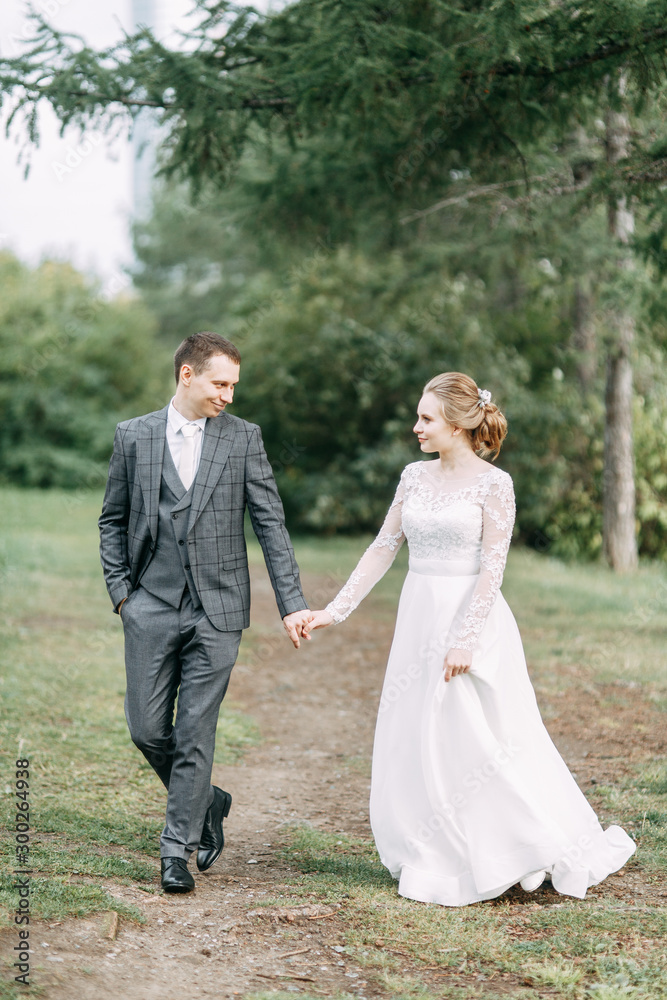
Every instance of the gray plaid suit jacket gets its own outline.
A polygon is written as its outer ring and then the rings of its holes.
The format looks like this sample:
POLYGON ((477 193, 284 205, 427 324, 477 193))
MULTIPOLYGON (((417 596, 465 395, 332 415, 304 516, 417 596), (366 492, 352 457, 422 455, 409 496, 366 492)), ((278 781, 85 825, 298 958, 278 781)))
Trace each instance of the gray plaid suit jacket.
MULTIPOLYGON (((247 505, 253 527, 261 545, 281 616, 306 608, 295 557, 284 521, 284 512, 258 426, 225 412, 206 421, 200 463, 193 491, 187 538, 189 561, 201 603, 212 624, 223 632, 249 627, 250 587, 244 529, 244 513, 247 505)), ((158 511, 168 407, 118 424, 102 511, 99 521, 101 559, 107 588, 115 609, 136 587, 154 549, 157 535, 158 511)))

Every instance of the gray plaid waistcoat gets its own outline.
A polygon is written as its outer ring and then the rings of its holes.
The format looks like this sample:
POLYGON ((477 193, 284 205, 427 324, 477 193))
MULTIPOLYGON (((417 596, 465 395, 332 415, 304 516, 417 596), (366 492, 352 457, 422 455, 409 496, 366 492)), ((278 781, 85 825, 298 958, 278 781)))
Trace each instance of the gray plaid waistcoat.
MULTIPOLYGON (((306 608, 293 550, 284 522, 284 512, 258 426, 224 412, 220 416, 206 420, 200 464, 191 493, 186 535, 183 540, 196 591, 205 611, 214 626, 225 632, 249 626, 250 586, 244 530, 244 514, 247 506, 254 531, 261 545, 281 616, 306 608)), ((100 521, 100 557, 114 610, 133 591, 151 559, 158 541, 159 510, 168 408, 118 424, 100 521)))
POLYGON ((158 506, 158 526, 156 543, 150 559, 139 580, 141 586, 176 609, 179 608, 186 584, 189 588, 195 608, 200 605, 188 558, 187 533, 193 488, 196 482, 186 491, 174 465, 169 447, 165 445, 161 485, 158 506))

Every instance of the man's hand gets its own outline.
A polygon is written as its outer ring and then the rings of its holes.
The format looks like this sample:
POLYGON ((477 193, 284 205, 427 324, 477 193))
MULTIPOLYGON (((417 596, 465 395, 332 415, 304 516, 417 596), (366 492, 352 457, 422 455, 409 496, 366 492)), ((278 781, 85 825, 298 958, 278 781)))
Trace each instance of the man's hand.
POLYGON ((117 608, 119 616, 120 617, 122 618, 121 610, 123 605, 127 599, 127 597, 122 599, 117 608))
POLYGON ((319 611, 311 612, 311 621, 303 627, 303 636, 310 639, 310 632, 313 630, 331 625, 334 621, 333 617, 325 610, 321 610, 319 611))
POLYGON ((452 677, 469 671, 472 663, 472 651, 453 648, 446 653, 443 669, 445 673, 444 679, 447 683, 452 677))
POLYGON ((311 639, 310 635, 304 632, 304 627, 313 617, 313 613, 308 608, 304 610, 292 613, 283 617, 283 624, 287 633, 295 648, 300 648, 300 637, 302 636, 307 639, 311 639))

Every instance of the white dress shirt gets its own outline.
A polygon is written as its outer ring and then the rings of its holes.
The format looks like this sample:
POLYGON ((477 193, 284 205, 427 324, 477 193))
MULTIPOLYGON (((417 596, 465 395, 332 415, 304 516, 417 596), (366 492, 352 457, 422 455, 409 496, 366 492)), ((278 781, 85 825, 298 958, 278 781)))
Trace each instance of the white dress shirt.
POLYGON ((201 427, 202 433, 197 435, 195 439, 194 468, 195 476, 200 462, 203 434, 207 420, 206 416, 190 422, 175 408, 173 398, 169 405, 166 430, 166 438, 175 467, 178 472, 184 439, 182 428, 185 424, 192 423, 201 427))

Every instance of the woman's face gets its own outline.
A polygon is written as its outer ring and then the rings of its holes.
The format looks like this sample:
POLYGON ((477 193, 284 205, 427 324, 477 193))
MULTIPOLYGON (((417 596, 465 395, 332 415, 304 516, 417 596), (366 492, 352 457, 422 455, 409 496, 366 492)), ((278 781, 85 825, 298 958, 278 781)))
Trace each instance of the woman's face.
POLYGON ((418 418, 413 430, 416 434, 420 443, 421 451, 425 453, 439 452, 441 454, 448 451, 454 446, 459 444, 460 429, 447 422, 443 415, 439 400, 433 393, 429 392, 423 395, 418 405, 417 412, 418 418))

